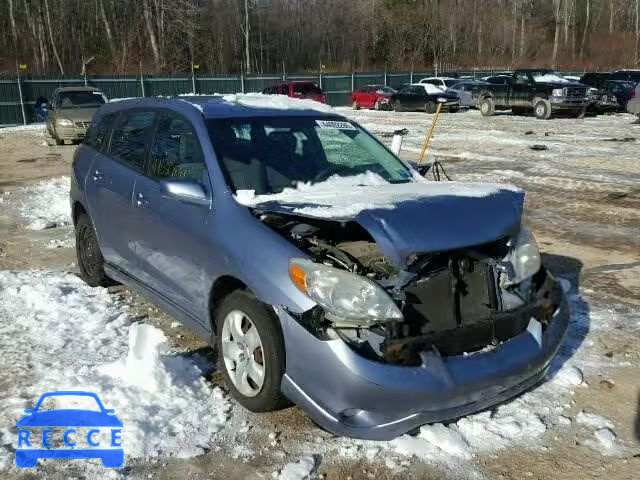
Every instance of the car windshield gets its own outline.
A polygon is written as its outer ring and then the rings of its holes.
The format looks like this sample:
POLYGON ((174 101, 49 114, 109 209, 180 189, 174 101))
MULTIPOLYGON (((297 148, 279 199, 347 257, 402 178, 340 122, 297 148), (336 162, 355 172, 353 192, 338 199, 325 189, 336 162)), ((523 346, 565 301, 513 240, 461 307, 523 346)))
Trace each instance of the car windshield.
POLYGON ((286 187, 294 187, 299 183, 319 183, 333 176, 350 177, 371 172, 391 183, 404 183, 412 181, 412 172, 373 137, 355 124, 347 120, 323 117, 294 117, 263 117, 212 119, 208 121, 208 128, 212 143, 229 185, 234 190, 254 190, 256 194, 280 193, 286 187))
POLYGON ((303 83, 301 84, 294 84, 293 89, 294 93, 299 94, 307 95, 308 94, 322 94, 322 90, 316 85, 312 83, 303 83))
POLYGON ((611 82, 607 82, 606 86, 608 90, 614 93, 618 93, 632 91, 635 87, 635 82, 619 81, 613 81, 611 82))
POLYGON ((531 75, 537 83, 538 82, 564 83, 570 82, 560 73, 550 70, 540 70, 538 71, 532 71, 531 75))
POLYGON ((379 86, 376 88, 376 92, 381 93, 387 93, 391 94, 396 93, 396 90, 390 87, 384 86, 379 86))
POLYGON ((99 107, 105 104, 105 99, 102 93, 98 91, 76 91, 74 92, 64 92, 59 95, 58 104, 59 108, 80 108, 99 107))

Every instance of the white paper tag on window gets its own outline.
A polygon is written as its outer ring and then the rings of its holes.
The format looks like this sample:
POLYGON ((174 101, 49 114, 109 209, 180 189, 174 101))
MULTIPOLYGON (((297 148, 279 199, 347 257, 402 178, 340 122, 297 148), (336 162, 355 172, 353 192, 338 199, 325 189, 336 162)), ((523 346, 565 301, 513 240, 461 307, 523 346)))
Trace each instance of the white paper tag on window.
POLYGON ((357 130, 351 123, 343 121, 323 120, 316 120, 316 124, 321 128, 337 129, 344 130, 357 130))

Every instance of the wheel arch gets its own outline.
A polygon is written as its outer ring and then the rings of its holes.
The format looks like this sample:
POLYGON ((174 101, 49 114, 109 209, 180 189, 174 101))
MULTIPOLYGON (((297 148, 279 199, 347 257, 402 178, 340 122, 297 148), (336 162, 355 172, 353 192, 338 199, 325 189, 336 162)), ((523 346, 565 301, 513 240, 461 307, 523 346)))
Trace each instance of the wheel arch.
POLYGON ((224 275, 215 280, 210 290, 208 306, 210 325, 214 333, 216 330, 215 315, 215 309, 223 299, 234 291, 248 289, 247 285, 242 281, 231 275, 224 275))
POLYGON ((88 215, 88 211, 80 201, 76 201, 73 203, 72 210, 72 217, 74 228, 77 224, 77 222, 80 216, 80 215, 84 214, 88 215))

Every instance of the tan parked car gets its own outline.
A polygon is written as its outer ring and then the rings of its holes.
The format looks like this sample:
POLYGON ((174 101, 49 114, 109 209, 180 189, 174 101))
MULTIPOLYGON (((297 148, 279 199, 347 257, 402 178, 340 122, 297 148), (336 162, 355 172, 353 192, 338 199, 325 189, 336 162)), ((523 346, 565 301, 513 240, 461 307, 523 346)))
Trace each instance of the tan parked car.
POLYGON ((627 105, 627 111, 635 115, 640 119, 640 83, 638 83, 632 93, 627 105))
POLYGON ((83 139, 95 113, 107 100, 103 93, 98 89, 90 87, 63 87, 55 90, 51 99, 47 121, 47 129, 58 145, 64 144, 65 140, 78 143, 83 139))

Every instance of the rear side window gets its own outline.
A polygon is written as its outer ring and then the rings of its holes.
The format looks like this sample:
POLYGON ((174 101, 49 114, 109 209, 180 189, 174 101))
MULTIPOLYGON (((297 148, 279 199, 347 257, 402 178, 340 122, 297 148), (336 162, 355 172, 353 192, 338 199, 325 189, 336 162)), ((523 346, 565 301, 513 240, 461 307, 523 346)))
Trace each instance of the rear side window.
POLYGON ((140 171, 143 171, 146 144, 152 132, 156 114, 148 111, 136 111, 134 112, 126 112, 119 117, 114 127, 110 145, 109 153, 113 156, 140 171))
POLYGON ((304 83, 300 84, 293 84, 293 90, 295 94, 321 94, 322 92, 320 88, 316 85, 312 83, 304 83))
POLYGON ((161 114, 153 143, 151 149, 149 167, 149 173, 152 177, 160 179, 169 178, 182 178, 194 180, 204 185, 207 170, 203 155, 198 138, 190 122, 181 116, 171 112, 166 112, 161 114))
POLYGON ((87 135, 84 140, 85 144, 101 152, 103 146, 106 142, 111 125, 116 115, 117 114, 110 114, 100 118, 97 122, 93 122, 88 130, 87 135))

